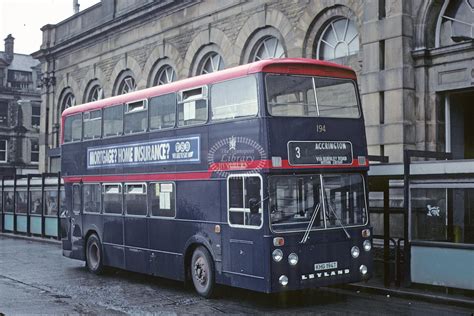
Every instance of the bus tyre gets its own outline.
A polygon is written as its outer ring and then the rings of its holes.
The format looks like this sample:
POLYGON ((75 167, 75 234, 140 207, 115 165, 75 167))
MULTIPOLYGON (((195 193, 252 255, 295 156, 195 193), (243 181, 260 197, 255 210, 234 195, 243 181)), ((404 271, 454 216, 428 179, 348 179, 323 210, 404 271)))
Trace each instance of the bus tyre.
POLYGON ((87 240, 86 253, 86 265, 88 270, 93 273, 98 275, 102 273, 104 269, 103 264, 103 254, 101 242, 96 234, 91 234, 87 240))
POLYGON ((191 262, 190 271, 192 280, 196 291, 200 295, 206 298, 211 298, 213 294, 215 283, 214 263, 208 250, 201 246, 195 249, 193 253, 191 262))

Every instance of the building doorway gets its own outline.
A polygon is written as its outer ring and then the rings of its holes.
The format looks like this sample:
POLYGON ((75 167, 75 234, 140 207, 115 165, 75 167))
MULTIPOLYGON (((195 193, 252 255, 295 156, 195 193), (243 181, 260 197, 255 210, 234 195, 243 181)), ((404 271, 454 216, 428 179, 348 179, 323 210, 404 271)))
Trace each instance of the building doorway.
POLYGON ((447 151, 451 151, 453 155, 453 159, 474 159, 474 106, 473 102, 474 98, 474 91, 466 91, 453 93, 447 96, 446 109, 446 113, 449 118, 446 123, 447 123, 446 137, 447 143, 447 151))

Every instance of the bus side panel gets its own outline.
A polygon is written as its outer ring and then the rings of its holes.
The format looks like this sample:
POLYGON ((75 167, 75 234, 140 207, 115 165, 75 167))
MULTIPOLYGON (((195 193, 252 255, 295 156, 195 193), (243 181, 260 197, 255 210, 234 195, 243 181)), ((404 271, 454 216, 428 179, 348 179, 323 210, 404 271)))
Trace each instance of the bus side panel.
POLYGON ((149 218, 149 241, 152 254, 152 260, 151 272, 155 275, 177 279, 184 279, 183 270, 178 268, 184 266, 184 257, 187 245, 191 243, 196 243, 207 244, 215 262, 216 269, 220 267, 221 255, 221 238, 220 234, 214 232, 215 225, 220 224, 219 202, 220 198, 219 189, 219 181, 211 180, 204 180, 202 181, 184 181, 176 182, 176 196, 177 204, 176 219, 154 218, 149 218))
POLYGON ((139 217, 125 216, 124 219, 125 232, 124 236, 125 242, 125 249, 126 269, 131 271, 143 273, 149 273, 149 267, 150 263, 149 256, 149 251, 144 250, 148 248, 148 219, 144 216, 139 217))

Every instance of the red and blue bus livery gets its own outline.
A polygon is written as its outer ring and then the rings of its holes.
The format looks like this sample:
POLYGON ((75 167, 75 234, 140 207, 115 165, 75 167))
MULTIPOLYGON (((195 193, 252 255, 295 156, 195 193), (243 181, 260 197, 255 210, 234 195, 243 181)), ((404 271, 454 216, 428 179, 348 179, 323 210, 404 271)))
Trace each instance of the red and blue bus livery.
POLYGON ((326 62, 307 59, 274 59, 266 60, 69 108, 62 113, 62 172, 65 185, 67 216, 64 220, 63 255, 85 261, 90 272, 99 273, 107 266, 179 280, 192 280, 198 294, 210 297, 217 283, 269 293, 361 281, 372 274, 371 233, 367 210, 367 149, 364 124, 355 75, 350 68, 326 62))

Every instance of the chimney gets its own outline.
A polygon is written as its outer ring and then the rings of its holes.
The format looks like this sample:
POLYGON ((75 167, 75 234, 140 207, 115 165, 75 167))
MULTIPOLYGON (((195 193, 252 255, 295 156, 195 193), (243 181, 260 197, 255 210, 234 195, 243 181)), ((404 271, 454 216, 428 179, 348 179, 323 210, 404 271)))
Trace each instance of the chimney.
POLYGON ((10 63, 12 62, 14 55, 14 39, 10 33, 5 39, 4 41, 5 51, 5 57, 7 62, 10 63))
POLYGON ((78 0, 73 0, 73 14, 77 14, 79 11, 80 4, 79 4, 78 0))

